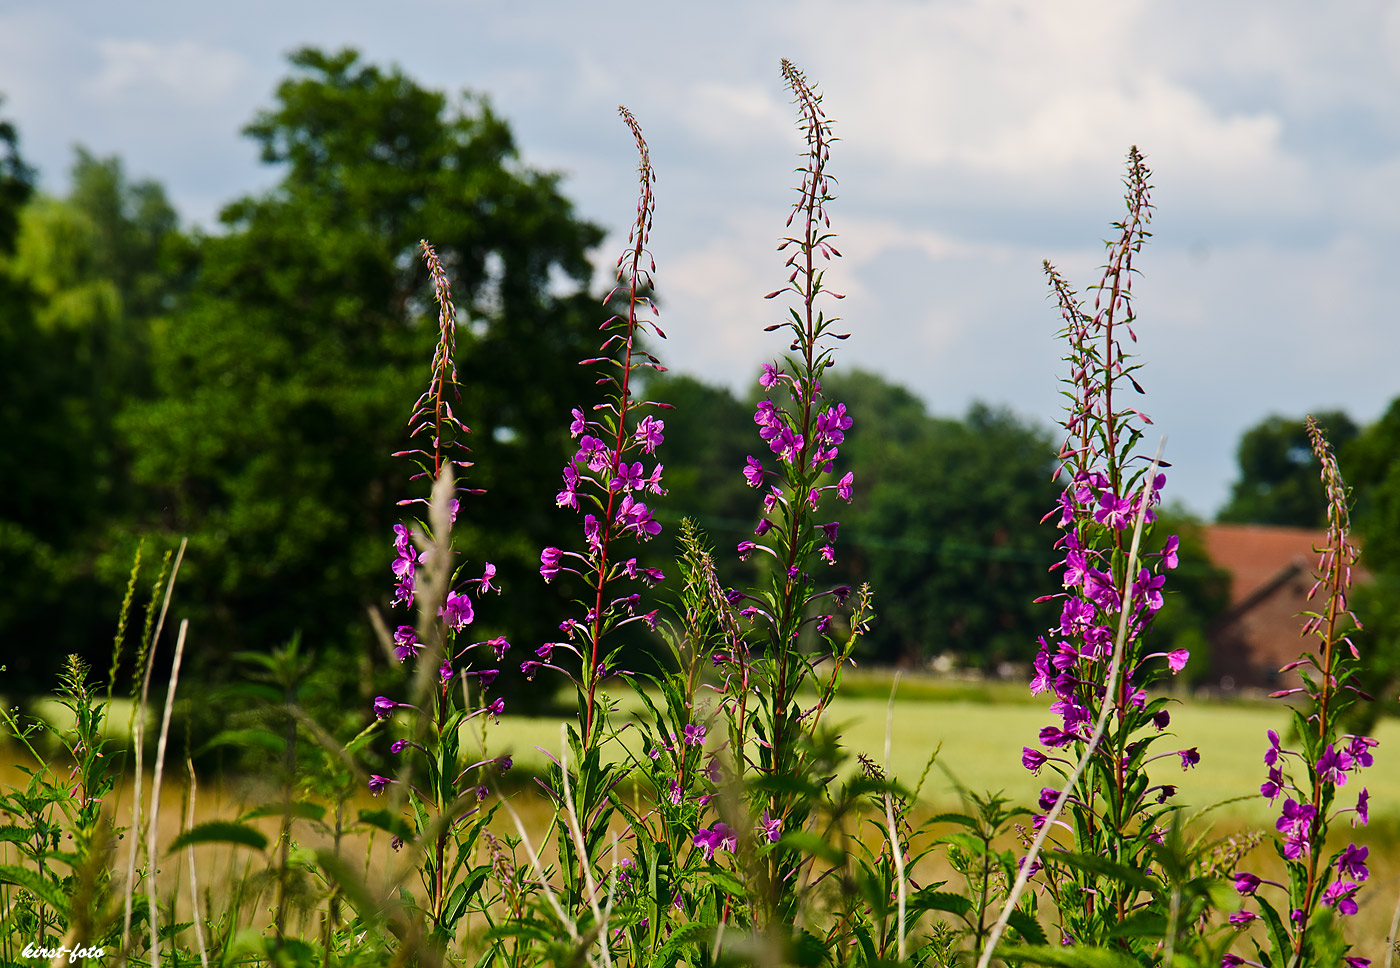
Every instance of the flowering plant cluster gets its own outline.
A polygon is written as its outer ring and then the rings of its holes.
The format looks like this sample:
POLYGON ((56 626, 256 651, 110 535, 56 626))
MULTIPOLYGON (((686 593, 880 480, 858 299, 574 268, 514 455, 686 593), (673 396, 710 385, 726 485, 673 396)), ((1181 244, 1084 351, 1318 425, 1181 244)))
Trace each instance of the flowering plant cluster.
POLYGON ((1040 637, 1031 690, 1050 695, 1052 720, 1021 751, 1021 764, 1048 781, 1035 807, 962 791, 965 811, 919 816, 919 794, 940 750, 911 789, 889 774, 895 695, 890 696, 883 767, 864 751, 852 758, 829 712, 872 613, 869 587, 855 589, 826 577, 838 554, 839 509, 855 496, 842 452, 856 424, 845 404, 822 394, 839 340, 824 274, 838 252, 827 207, 834 199, 822 97, 793 64, 781 65, 801 121, 802 176, 780 248, 790 303, 781 330, 787 351, 763 366, 754 418, 758 443, 737 468, 762 510, 734 551, 753 579, 727 588, 718 577, 712 543, 690 519, 677 528, 673 600, 653 603, 664 572, 642 560, 641 546, 660 535, 666 405, 645 399, 647 370, 663 370, 643 339, 659 338, 649 249, 656 181, 644 136, 630 111, 619 109, 639 152, 639 200, 595 356, 601 397, 568 415, 571 453, 553 502, 574 515, 575 539, 543 548, 540 575, 576 593, 555 641, 540 642, 518 664, 527 681, 561 677, 573 684, 577 713, 536 781, 547 810, 546 850, 517 810, 526 793, 504 789, 510 756, 488 754, 486 730, 506 704, 493 690, 511 645, 500 629, 486 629, 482 599, 499 591, 495 566, 463 564, 453 545, 459 473, 470 467, 454 361, 456 315, 442 258, 421 243, 440 311, 429 387, 413 406, 407 451, 429 493, 400 501, 420 514, 393 527, 391 606, 406 617, 378 627, 397 685, 366 704, 367 728, 341 747, 298 706, 296 647, 260 658, 286 730, 286 772, 312 761, 294 747, 308 735, 328 766, 319 778, 290 780, 281 802, 195 826, 193 762, 184 831, 169 850, 189 850, 192 920, 177 924, 175 900, 157 902, 160 784, 186 626, 181 625, 158 744, 151 806, 142 817, 143 708, 151 664, 134 707, 135 801, 123 897, 108 866, 115 833, 103 804, 122 788, 104 755, 103 707, 75 661, 62 682, 74 771, 64 782, 30 742, 32 729, 0 709, 0 723, 41 767, 0 801, 14 822, 0 832, 0 907, 38 946, 109 941, 125 960, 157 968, 163 942, 179 965, 238 961, 285 965, 1368 967, 1342 937, 1370 878, 1370 853, 1336 830, 1369 821, 1369 795, 1356 774, 1373 765, 1376 740, 1346 731, 1347 709, 1361 698, 1347 596, 1355 556, 1338 465, 1316 424, 1309 422, 1330 521, 1302 656, 1284 669, 1303 682, 1276 694, 1292 706, 1292 731, 1269 731, 1261 792, 1278 813, 1270 836, 1286 875, 1279 879, 1240 860, 1266 836, 1193 841, 1168 771, 1191 770, 1200 754, 1171 741, 1172 706, 1159 687, 1191 660, 1150 643, 1182 545, 1176 535, 1154 536, 1166 476, 1141 447, 1150 420, 1131 404, 1142 391, 1122 334, 1134 342, 1133 262, 1148 237, 1151 174, 1135 148, 1129 153, 1125 215, 1090 305, 1048 263, 1067 361, 1052 626, 1040 637), (246 821, 282 816, 275 857, 238 884, 233 908, 220 918, 200 915, 194 847, 219 843, 266 852, 271 838, 246 821), (243 886, 276 885, 270 934, 238 921, 243 886), (360 875, 346 860, 342 838, 385 832, 393 852, 360 875), (623 669, 622 640, 654 633, 655 668, 623 669), (358 756, 386 743, 366 785, 375 800, 353 820, 345 814, 366 773, 358 756), (324 850, 296 843, 292 823, 310 822, 324 850), (628 689, 636 696, 625 715, 608 689, 628 689))
MULTIPOLYGON (((1310 416, 1306 424, 1328 498, 1328 531, 1309 598, 1322 594, 1319 610, 1307 612, 1303 632, 1310 645, 1280 672, 1298 671, 1304 684, 1273 693, 1274 698, 1301 697, 1305 702, 1292 708, 1292 736, 1300 748, 1287 747, 1276 731, 1270 729, 1263 759, 1268 774, 1259 792, 1279 809, 1274 846, 1287 871, 1287 884, 1270 881, 1248 871, 1235 871, 1233 884, 1246 903, 1229 920, 1240 929, 1261 918, 1267 927, 1271 963, 1345 964, 1352 968, 1365 968, 1369 959, 1347 953, 1334 921, 1358 913, 1357 896, 1368 876, 1368 848, 1352 843, 1323 860, 1331 825, 1349 814, 1353 828, 1368 822, 1368 791, 1362 786, 1353 801, 1341 791, 1358 771, 1371 766, 1376 739, 1343 732, 1342 716, 1357 699, 1370 699, 1353 682, 1360 655, 1349 634, 1362 627, 1348 607, 1347 597, 1357 553, 1349 538, 1348 490, 1321 429, 1310 416), (1259 891, 1266 885, 1285 894, 1286 915, 1259 891)), ((1257 964, 1230 953, 1223 965, 1257 964)), ((1255 943, 1256 953, 1263 960, 1266 949, 1255 943)))
POLYGON ((1057 506, 1047 516, 1064 532, 1056 544, 1062 590, 1040 600, 1059 603, 1059 621, 1039 642, 1032 693, 1052 692, 1057 722, 1040 729, 1038 746, 1023 749, 1022 764, 1035 774, 1048 767, 1070 783, 1043 788, 1035 824, 1058 849, 1044 855, 1046 887, 1059 908, 1064 943, 1100 942, 1154 894, 1154 878, 1144 878, 1171 814, 1175 785, 1150 780, 1147 765, 1160 759, 1188 770, 1200 760, 1196 749, 1158 751, 1170 721, 1167 697, 1149 698, 1147 688, 1162 675, 1181 672, 1189 658, 1187 651, 1153 652, 1147 642, 1154 617, 1163 605, 1167 573, 1178 565, 1179 538, 1170 535, 1155 554, 1139 554, 1140 543, 1151 531, 1165 476, 1137 450, 1149 418, 1123 402, 1126 391, 1142 392, 1121 334, 1135 341, 1132 293, 1133 259, 1144 243, 1151 214, 1149 171, 1135 147, 1128 157, 1126 215, 1108 249, 1108 260, 1089 309, 1048 261, 1045 267, 1066 324, 1060 335, 1068 344, 1066 437, 1060 453, 1065 486, 1057 506), (1095 855, 1139 876, 1104 882, 1091 871, 1058 862, 1064 854, 1095 855), (1068 822, 1056 819, 1065 808, 1068 822))
POLYGON ((394 778, 372 773, 367 787, 376 796, 393 787, 395 806, 407 798, 414 825, 403 828, 392 810, 377 816, 398 849, 410 837, 423 845, 422 877, 426 892, 425 911, 439 940, 450 937, 466 907, 449 901, 462 858, 453 863, 449 850, 453 839, 473 838, 482 820, 473 804, 487 798, 497 777, 511 767, 511 758, 480 755, 465 765, 460 737, 463 725, 482 716, 498 717, 506 707, 503 698, 485 699, 510 644, 503 635, 467 642, 477 615, 473 600, 494 591, 495 566, 486 561, 480 577, 463 577, 464 565, 454 568, 451 531, 459 510, 452 469, 470 467, 465 439, 470 430, 451 410, 459 394, 453 357, 456 316, 447 275, 435 249, 425 240, 420 246, 434 286, 439 312, 439 335, 429 387, 415 404, 409 430, 420 446, 394 455, 412 459, 419 469, 412 479, 431 479, 431 497, 400 500, 400 506, 426 505, 428 520, 394 525, 394 605, 417 609, 416 624, 400 623, 387 644, 400 664, 416 666, 410 703, 379 696, 372 705, 376 721, 390 721, 399 709, 408 710, 415 724, 408 736, 395 739, 388 751, 402 763, 394 778), (414 782, 414 765, 427 770, 426 783, 414 782), (473 656, 486 656, 486 661, 474 665, 473 656))

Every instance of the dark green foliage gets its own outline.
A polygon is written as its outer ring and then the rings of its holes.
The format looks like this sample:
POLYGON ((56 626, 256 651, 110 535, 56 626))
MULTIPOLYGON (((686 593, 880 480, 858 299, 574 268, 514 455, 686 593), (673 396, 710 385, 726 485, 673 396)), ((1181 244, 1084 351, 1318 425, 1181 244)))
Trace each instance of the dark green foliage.
MULTIPOLYGON (((1248 430, 1241 439, 1237 453, 1240 477, 1233 485, 1230 500, 1217 516, 1221 522, 1263 524, 1310 528, 1326 527, 1326 497, 1311 450, 1303 420, 1274 415, 1248 430)), ((1317 418, 1338 450, 1344 450, 1358 434, 1360 428, 1343 412, 1331 411, 1317 414, 1317 418)))
POLYGON ((509 592, 513 626, 499 613, 482 616, 493 628, 529 643, 544 637, 550 595, 535 571, 544 542, 569 405, 588 380, 571 361, 587 353, 598 310, 585 295, 558 295, 551 272, 582 289, 591 273, 585 252, 602 238, 599 229, 576 218, 553 176, 521 167, 509 129, 480 98, 452 101, 397 72, 363 64, 354 52, 326 53, 306 48, 291 56, 295 73, 278 88, 276 103, 246 129, 283 176, 273 191, 234 202, 222 212, 223 234, 198 240, 198 270, 187 302, 154 334, 152 362, 158 399, 129 408, 120 422, 139 480, 155 497, 146 525, 191 536, 190 571, 182 580, 185 601, 196 603, 205 646, 264 648, 300 628, 311 647, 363 651, 371 647, 364 606, 388 604, 392 524, 404 516, 394 502, 419 495, 390 453, 408 446, 404 422, 428 379, 436 328, 427 275, 414 254, 420 238, 431 238, 441 253, 459 303, 458 375, 465 392, 458 413, 476 431, 470 441, 480 465, 467 473, 464 486, 488 489, 483 497, 465 497, 458 531, 472 568, 488 553, 509 592))
POLYGON ((831 399, 844 401, 856 417, 847 454, 858 484, 853 511, 841 527, 851 540, 849 572, 852 582, 869 581, 877 591, 880 615, 867 644, 878 660, 919 662, 944 652, 955 652, 986 668, 1003 659, 1027 659, 1034 654, 1036 634, 1054 617, 1031 603, 1044 590, 1055 530, 1039 521, 1056 504, 1055 451, 1047 433, 1005 411, 974 403, 962 420, 929 417, 913 395, 872 375, 860 372, 826 381, 831 399))

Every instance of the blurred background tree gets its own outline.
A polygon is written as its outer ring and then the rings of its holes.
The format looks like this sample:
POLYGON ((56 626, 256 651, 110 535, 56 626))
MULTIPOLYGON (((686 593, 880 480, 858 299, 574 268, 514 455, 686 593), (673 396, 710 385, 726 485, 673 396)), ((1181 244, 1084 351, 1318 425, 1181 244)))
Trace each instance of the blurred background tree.
MULTIPOLYGON (((1244 433, 1238 446, 1237 455, 1240 477, 1232 486, 1230 499, 1216 517, 1220 522, 1261 524, 1323 529, 1326 525, 1326 495, 1320 480, 1303 419, 1271 416, 1244 433)), ((1337 453, 1341 453, 1358 435, 1360 428, 1345 414, 1335 410, 1315 414, 1337 453)))
POLYGON ((493 560, 510 597, 478 612, 484 638, 500 633, 529 644, 548 635, 551 591, 538 579, 538 553, 549 537, 553 491, 570 407, 592 384, 575 362, 591 350, 600 308, 585 292, 592 272, 586 252, 602 240, 602 230, 577 218, 553 176, 522 166, 509 129, 480 97, 450 100, 395 71, 361 63, 354 51, 293 53, 294 74, 277 89, 276 102, 246 129, 282 180, 264 195, 239 199, 221 212, 222 234, 197 239, 192 286, 180 305, 152 333, 153 399, 129 406, 118 419, 122 440, 132 449, 136 481, 159 499, 141 526, 192 540, 182 599, 194 608, 201 641, 223 656, 237 649, 269 649, 301 631, 306 648, 360 657, 346 671, 370 690, 364 666, 375 652, 365 608, 389 603, 392 524, 411 513, 395 506, 400 499, 426 496, 426 482, 409 483, 411 465, 388 455, 405 447, 409 409, 428 383, 438 315, 417 249, 420 238, 433 241, 451 277, 459 317, 456 364, 464 395, 458 413, 475 430, 470 442, 479 463, 458 482, 487 494, 464 498, 457 541, 474 570, 493 560))

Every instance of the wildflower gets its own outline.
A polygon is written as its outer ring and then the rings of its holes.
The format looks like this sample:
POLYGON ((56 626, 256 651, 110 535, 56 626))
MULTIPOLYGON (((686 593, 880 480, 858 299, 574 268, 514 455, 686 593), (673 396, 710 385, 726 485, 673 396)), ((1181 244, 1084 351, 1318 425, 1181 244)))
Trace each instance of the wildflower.
POLYGON ((1048 813, 1059 797, 1059 791, 1051 787, 1044 787, 1040 792, 1038 803, 1041 810, 1048 813))
POLYGON ((495 576, 497 571, 496 566, 489 562, 485 562, 483 574, 480 580, 480 592, 483 594, 495 590, 499 593, 499 589, 493 589, 491 582, 495 576))
POLYGON ((583 433, 587 426, 583 412, 576 407, 571 410, 572 421, 570 425, 570 434, 572 438, 576 438, 583 433))
POLYGON ((1231 914, 1229 918, 1229 923, 1237 926, 1242 927, 1251 923, 1258 918, 1256 914, 1246 910, 1241 910, 1231 914))
POLYGON ((746 540, 738 543, 737 550, 740 560, 746 560, 752 552, 757 546, 754 541, 746 540))
POLYGON ((452 679, 454 674, 450 658, 444 657, 439 670, 439 675, 441 683, 447 683, 452 679))
POLYGON ((408 740, 404 740, 400 739, 391 744, 390 751, 393 755, 399 753, 410 744, 408 740))
POLYGON ((1190 657, 1189 651, 1184 649, 1179 649, 1167 654, 1169 668, 1174 673, 1179 673, 1184 669, 1190 657))
POLYGON ((1163 804, 1168 799, 1176 795, 1177 789, 1174 785, 1165 784, 1160 787, 1157 799, 1157 804, 1163 804))
POLYGON ((600 552, 602 543, 600 524, 596 516, 590 513, 584 516, 584 531, 591 553, 596 554, 600 552))
POLYGON ((560 507, 567 507, 578 510, 578 495, 577 490, 580 478, 573 465, 566 465, 563 470, 564 487, 556 496, 556 505, 560 507))
POLYGON ((387 719, 400 704, 393 701, 383 696, 379 696, 374 700, 373 709, 376 719, 381 720, 387 719))
POLYGON ((611 479, 608 486, 610 491, 631 491, 640 489, 644 486, 643 481, 643 466, 641 462, 628 463, 624 461, 619 463, 617 470, 617 476, 611 479))
POLYGON ((781 371, 777 368, 775 364, 765 363, 762 366, 762 373, 758 381, 761 387, 765 389, 770 389, 779 382, 781 371))
POLYGON ((1099 508, 1094 515, 1094 520, 1117 530, 1124 530, 1132 524, 1132 499, 1119 499, 1109 491, 1104 491, 1099 498, 1099 508))
POLYGON ((1347 752, 1353 759, 1354 768, 1364 768, 1371 767, 1374 761, 1371 753, 1369 752, 1370 748, 1378 745, 1378 741, 1369 737, 1359 736, 1352 736, 1348 745, 1347 752))
POLYGON ((837 487, 839 496, 845 501, 850 502, 852 498, 853 472, 847 472, 838 483, 837 487))
POLYGON ((1235 889, 1242 895, 1253 895, 1262 882, 1260 878, 1252 873, 1244 872, 1237 872, 1233 875, 1235 889))
POLYGON ((669 785, 668 794, 668 800, 673 805, 679 805, 682 800, 682 791, 678 781, 672 780, 669 785))
POLYGON ((635 438, 642 446, 645 454, 652 454, 657 446, 663 442, 664 438, 662 432, 666 423, 662 420, 656 420, 648 414, 639 423, 635 432, 635 438))
POLYGON ((829 544, 825 544, 820 550, 821 557, 829 564, 835 564, 834 548, 829 544))
POLYGON ((1352 757, 1344 750, 1335 749, 1333 744, 1328 744, 1322 755, 1317 762, 1317 771, 1321 780, 1340 786, 1346 783, 1345 771, 1349 770, 1352 765, 1352 757))
POLYGON ((819 528, 823 533, 828 542, 833 542, 836 540, 839 527, 839 521, 834 521, 826 524, 819 525, 819 528))
POLYGON ((398 627, 394 635, 394 644, 396 657, 402 662, 411 657, 416 657, 419 647, 415 629, 411 626, 405 625, 398 627))
POLYGON ((541 575, 547 583, 552 581, 557 575, 560 569, 560 562, 562 554, 561 550, 555 547, 546 547, 541 553, 541 564, 540 571, 541 575))
POLYGON ((1336 864, 1339 875, 1352 878, 1359 882, 1364 882, 1370 875, 1365 863, 1370 849, 1350 844, 1337 859, 1336 864))
POLYGON ((1284 780, 1281 768, 1274 767, 1269 770, 1268 779, 1260 786, 1260 792, 1272 803, 1279 796, 1282 791, 1284 780))
POLYGON ((1200 756, 1196 748, 1178 751, 1177 755, 1180 757, 1183 771, 1198 764, 1200 760, 1200 756))
POLYGON ((703 745, 706 733, 705 725, 687 724, 684 729, 684 743, 688 745, 697 746, 703 745))
POLYGON ((1022 763, 1025 768, 1034 774, 1038 774, 1039 769, 1044 766, 1048 759, 1046 755, 1030 747, 1023 747, 1022 763))
POLYGON ((1164 545, 1161 556, 1164 567, 1170 570, 1177 568, 1179 562, 1178 557, 1179 537, 1175 535, 1171 535, 1167 540, 1164 545))
POLYGON ((1268 766, 1275 766, 1283 752, 1280 745, 1280 739, 1278 734, 1274 729, 1268 729, 1267 734, 1270 744, 1264 755, 1264 763, 1268 766))
POLYGON ((1156 712, 1153 716, 1153 724, 1159 731, 1165 729, 1170 723, 1170 715, 1167 710, 1163 709, 1156 712))
POLYGON ((737 834, 727 823, 720 821, 714 824, 712 828, 703 829, 696 833, 692 839, 695 846, 700 847, 706 859, 711 859, 716 850, 721 850, 733 852, 737 846, 737 834))
POLYGON ((746 481, 750 487, 757 487, 761 485, 763 477, 763 471, 761 463, 752 456, 748 456, 746 465, 742 472, 746 481))
POLYGON ((1371 960, 1360 956, 1345 956, 1343 960, 1349 968, 1370 968, 1371 960))
POLYGON ((386 786, 394 781, 390 779, 373 773, 368 780, 368 788, 371 794, 376 796, 382 793, 386 786))
POLYGON ((498 698, 487 707, 487 711, 494 719, 498 721, 498 717, 504 712, 505 704, 504 699, 498 698))
POLYGON ((504 774, 510 770, 513 766, 513 760, 511 756, 506 755, 501 757, 497 758, 497 766, 500 773, 504 774))
POLYGON ((1322 903, 1335 907, 1340 915, 1355 915, 1359 909, 1354 897, 1359 888, 1357 884, 1352 882, 1336 880, 1323 892, 1322 903))
POLYGON ((492 649, 496 661, 498 662, 502 660, 505 654, 510 648, 510 644, 504 636, 499 636, 488 641, 487 643, 492 649))
POLYGON ((757 829, 771 842, 776 842, 780 839, 782 822, 781 818, 774 818, 770 817, 769 811, 765 809, 757 829))
POLYGON ((828 631, 834 616, 828 614, 824 614, 819 617, 816 624, 816 631, 820 634, 825 635, 828 631))
POLYGON ((1244 959, 1236 955, 1229 953, 1222 955, 1221 968, 1237 968, 1245 963, 1244 959))
MULTIPOLYGON (((1368 803, 1369 795, 1367 789, 1363 788, 1358 797, 1357 806, 1355 810, 1361 825, 1364 826, 1368 824, 1368 803)), ((1355 820, 1352 825, 1355 826, 1355 820)))
POLYGON ((1317 814, 1316 808, 1310 805, 1300 804, 1289 798, 1285 803, 1281 817, 1276 822, 1276 829, 1285 835, 1284 854, 1286 859, 1293 860, 1303 853, 1310 851, 1310 844, 1308 839, 1310 827, 1317 814))
POLYGON ((489 796, 490 792, 489 787, 483 784, 476 788, 475 793, 479 801, 484 801, 489 796))
POLYGON ((459 631, 471 623, 474 619, 474 612, 469 598, 466 594, 451 592, 447 597, 445 604, 439 610, 439 614, 443 619, 448 628, 455 632, 459 631))

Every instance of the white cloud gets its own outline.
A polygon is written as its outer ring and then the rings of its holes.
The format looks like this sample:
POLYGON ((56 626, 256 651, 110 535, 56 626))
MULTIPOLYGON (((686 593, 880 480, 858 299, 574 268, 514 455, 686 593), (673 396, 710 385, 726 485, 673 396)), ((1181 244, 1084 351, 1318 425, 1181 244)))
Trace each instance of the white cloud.
POLYGON ((153 98, 184 104, 198 104, 224 100, 238 91, 251 73, 246 60, 237 52, 213 48, 188 40, 160 43, 131 39, 104 38, 96 42, 99 64, 96 73, 84 85, 85 93, 95 100, 111 103, 131 102, 153 98))

